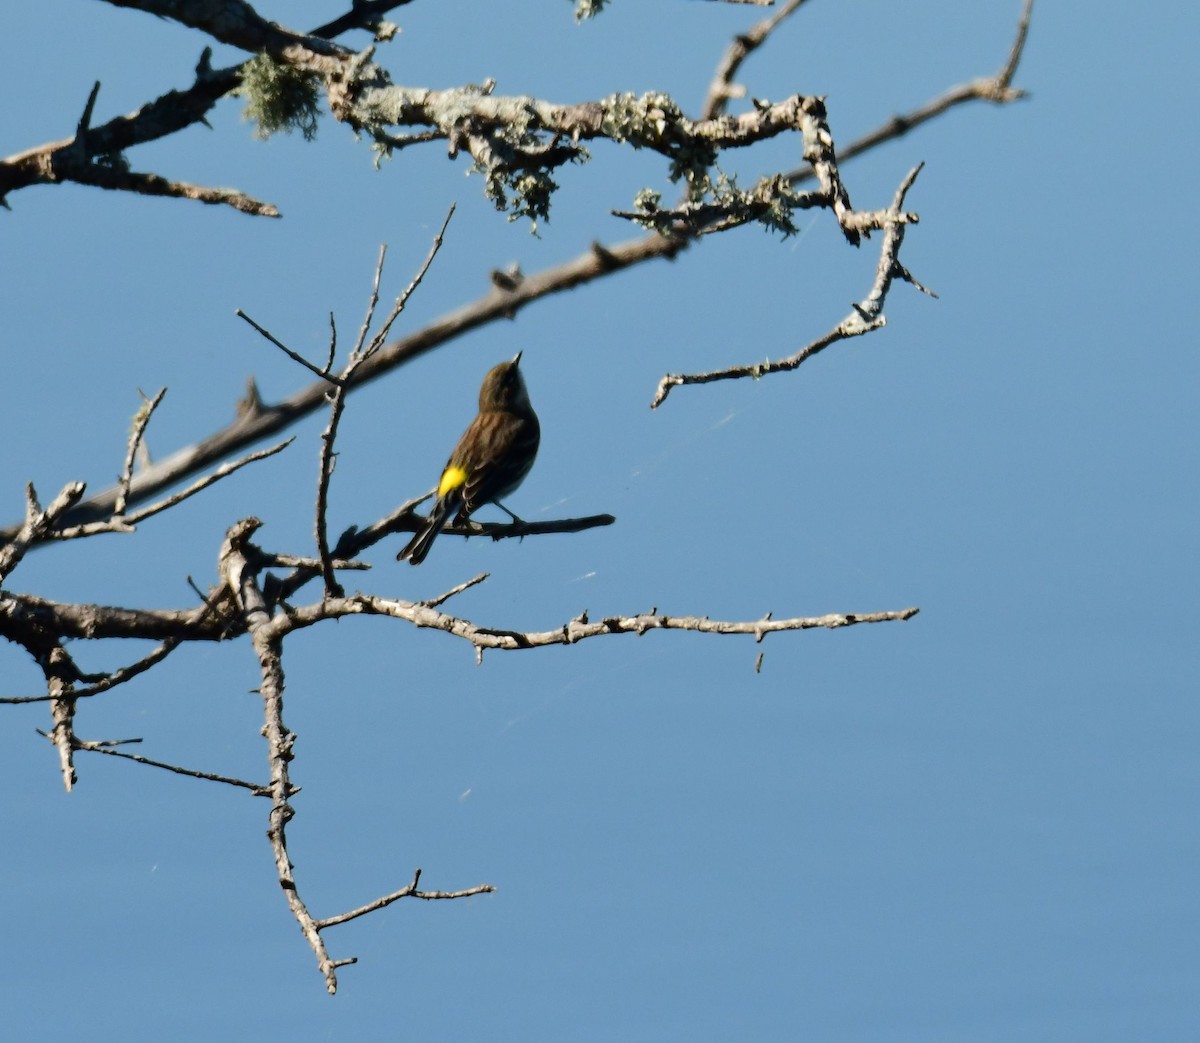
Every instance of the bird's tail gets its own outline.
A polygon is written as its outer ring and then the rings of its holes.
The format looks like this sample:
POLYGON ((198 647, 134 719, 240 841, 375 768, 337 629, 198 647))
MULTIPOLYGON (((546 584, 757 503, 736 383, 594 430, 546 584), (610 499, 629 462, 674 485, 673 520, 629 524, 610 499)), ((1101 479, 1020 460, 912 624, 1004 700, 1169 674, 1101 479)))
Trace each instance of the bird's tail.
POLYGON ((397 560, 408 560, 414 567, 424 561, 433 543, 449 516, 459 504, 460 497, 449 495, 438 498, 424 527, 416 532, 412 539, 397 555, 397 560))

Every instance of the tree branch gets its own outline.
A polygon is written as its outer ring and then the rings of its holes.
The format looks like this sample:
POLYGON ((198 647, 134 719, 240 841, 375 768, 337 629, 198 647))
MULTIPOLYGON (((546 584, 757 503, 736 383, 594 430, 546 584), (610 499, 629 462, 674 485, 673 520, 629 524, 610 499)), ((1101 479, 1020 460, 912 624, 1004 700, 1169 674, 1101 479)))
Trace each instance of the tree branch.
POLYGON ((296 736, 286 726, 283 719, 284 674, 282 664, 282 638, 272 632, 265 599, 258 585, 256 559, 258 552, 249 539, 262 524, 258 518, 247 518, 230 527, 220 553, 218 570, 223 583, 243 615, 260 667, 261 678, 259 692, 263 701, 265 721, 262 732, 268 747, 270 809, 267 835, 274 855, 278 879, 292 913, 317 956, 318 964, 330 993, 336 992, 336 966, 330 957, 314 920, 299 894, 287 848, 286 825, 295 814, 289 800, 296 791, 290 779, 289 767, 296 736))
POLYGON ((26 515, 25 522, 0 551, 0 585, 4 582, 29 549, 50 538, 55 528, 81 498, 86 487, 84 483, 74 482, 66 485, 46 510, 42 511, 33 483, 26 483, 26 515))
POLYGON ((745 92, 734 85, 733 80, 743 63, 753 51, 762 45, 773 31, 807 0, 788 0, 779 10, 756 24, 744 33, 738 34, 727 49, 720 62, 712 80, 702 111, 704 118, 711 119, 718 117, 725 111, 729 100, 743 96, 745 92))
POLYGON ((901 184, 894 198, 892 208, 884 213, 884 237, 874 282, 868 293, 838 325, 791 356, 782 360, 734 366, 711 372, 690 374, 667 374, 661 379, 651 403, 652 410, 661 405, 675 386, 751 377, 755 379, 775 373, 791 371, 832 344, 882 328, 887 323, 882 310, 893 279, 899 277, 930 296, 936 296, 920 284, 899 262, 899 251, 907 225, 916 222, 916 215, 906 214, 901 211, 907 192, 924 164, 912 168, 901 184))
MULTIPOLYGON (((128 760, 141 765, 155 767, 179 775, 246 789, 256 796, 269 796, 269 789, 261 785, 232 777, 191 769, 141 756, 128 753, 112 748, 117 743, 101 741, 80 740, 76 738, 73 744, 74 750, 96 753, 128 760)), ((142 741, 138 740, 125 740, 121 743, 142 741)))
MULTIPOLYGON (((357 374, 355 386, 365 384, 461 335, 500 319, 510 319, 528 304, 651 260, 673 258, 695 240, 685 235, 670 240, 655 234, 614 244, 595 244, 572 260, 523 278, 512 288, 492 287, 485 295, 435 320, 427 327, 386 346, 357 374)), ((261 408, 136 475, 129 492, 131 502, 139 502, 223 458, 284 429, 324 405, 327 385, 323 380, 300 391, 279 404, 261 408)), ((996 84, 997 76, 953 89, 906 115, 895 117, 841 151, 842 162, 903 134, 958 105, 981 100, 1003 103, 1025 95, 1013 88, 1001 98, 982 84, 996 84)), ((116 488, 103 491, 71 512, 67 520, 77 523, 110 517, 116 497, 116 488)), ((1023 28, 999 78, 1014 76, 1024 38, 1023 28)), ((812 167, 803 167, 788 175, 793 186, 813 178, 812 167)), ((13 525, 0 531, 0 539, 11 540, 20 529, 13 525)), ((0 195, 5 190, 4 164, 0 162, 0 195)), ((1026 17, 1031 7, 1031 0, 1026 0, 1026 17)), ((109 129, 109 140, 116 134, 109 129)))
MULTIPOLYGON (((530 303, 651 260, 673 258, 696 240, 685 231, 671 240, 654 234, 615 244, 595 244, 574 259, 502 286, 493 286, 485 295, 435 320, 425 328, 382 348, 356 375, 355 387, 365 384, 459 336, 500 319, 510 319, 530 303)), ((134 477, 128 492, 130 502, 141 502, 216 462, 286 428, 325 405, 326 383, 323 379, 274 406, 259 406, 201 441, 180 450, 134 477)), ((91 153, 111 151, 168 134, 199 119, 220 96, 237 85, 238 68, 200 78, 189 92, 171 92, 138 112, 87 132, 91 153)), ((1016 38, 1001 72, 952 89, 904 115, 895 117, 840 151, 842 162, 899 136, 959 105, 982 100, 1003 104, 1024 97, 1024 92, 1011 86, 1025 43, 1032 0, 1026 0, 1016 38)), ((66 520, 74 525, 111 517, 118 491, 114 486, 70 510, 66 520)), ((67 147, 69 140, 0 161, 0 195, 20 185, 13 181, 14 170, 43 167, 44 150, 67 147)), ((813 178, 813 168, 807 165, 787 175, 793 187, 813 178)), ((11 525, 0 531, 0 540, 11 541, 19 532, 21 526, 11 525)))
POLYGON ((629 616, 609 616, 592 623, 587 612, 551 630, 529 632, 478 626, 468 620, 441 612, 426 602, 411 602, 356 593, 346 598, 329 599, 276 615, 269 624, 270 632, 281 640, 289 633, 329 619, 353 615, 381 615, 403 620, 421 628, 437 629, 469 642, 481 653, 488 649, 514 651, 554 645, 567 645, 595 637, 631 633, 640 636, 651 630, 685 630, 703 633, 752 635, 758 643, 771 633, 819 628, 834 629, 860 624, 908 620, 919 612, 917 608, 869 613, 833 613, 815 617, 799 617, 775 620, 769 614, 755 621, 725 621, 693 616, 670 616, 656 611, 629 616))
POLYGON ((143 394, 143 404, 134 418, 121 475, 118 481, 116 499, 113 511, 114 517, 124 515, 129 488, 138 451, 142 443, 145 431, 156 409, 168 390, 164 387, 157 392, 153 398, 147 400, 143 394))
MULTIPOLYGON (((210 68, 211 48, 205 48, 197 65, 195 83, 187 90, 171 90, 131 114, 115 118, 97 128, 89 126, 99 84, 94 87, 74 138, 43 144, 0 160, 0 204, 5 206, 8 193, 37 184, 51 184, 73 181, 105 187, 135 190, 133 181, 125 185, 97 173, 101 166, 117 172, 125 167, 120 154, 129 148, 171 135, 198 123, 207 124, 207 114, 222 97, 239 88, 246 62, 220 70, 210 68)), ((350 11, 312 32, 311 37, 330 37, 355 28, 377 29, 384 13, 411 0, 355 0, 350 11)), ((162 179, 170 189, 161 193, 228 204, 247 212, 277 217, 274 208, 233 191, 204 189, 162 179)), ((146 179, 155 175, 133 175, 146 179)), ((294 34, 284 36, 289 42, 294 34)))
POLYGON ((353 910, 317 921, 318 930, 342 924, 385 907, 402 898, 413 897, 428 900, 442 900, 463 898, 483 893, 492 893, 497 889, 493 886, 485 884, 454 892, 436 892, 420 891, 418 887, 422 870, 418 868, 415 872, 411 883, 399 890, 353 910))

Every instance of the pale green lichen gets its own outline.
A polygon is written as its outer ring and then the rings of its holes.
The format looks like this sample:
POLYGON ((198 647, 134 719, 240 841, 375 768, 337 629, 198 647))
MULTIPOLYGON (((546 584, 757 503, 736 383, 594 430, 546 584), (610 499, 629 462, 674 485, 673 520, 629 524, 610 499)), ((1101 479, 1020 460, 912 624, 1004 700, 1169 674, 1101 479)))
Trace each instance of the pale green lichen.
POLYGON ((577 23, 594 17, 599 14, 606 4, 608 0, 577 0, 575 10, 575 18, 577 23))
POLYGON ((318 121, 318 78, 314 75, 274 61, 268 55, 260 54, 246 62, 241 83, 236 92, 246 100, 242 118, 255 123, 255 136, 265 139, 280 131, 290 132, 299 130, 307 141, 316 137, 318 121))
POLYGON ((793 217, 794 208, 803 202, 783 175, 763 178, 749 191, 739 188, 736 177, 720 172, 715 182, 710 181, 708 189, 712 202, 725 211, 738 223, 757 222, 769 231, 780 233, 785 238, 798 233, 793 217))
POLYGON ((676 182, 683 180, 690 183, 703 175, 716 161, 718 150, 713 144, 695 135, 694 126, 683 114, 679 107, 669 95, 661 92, 649 92, 640 96, 629 93, 613 94, 601 100, 604 112, 601 122, 602 133, 617 143, 627 142, 635 148, 649 147, 666 155, 670 161, 669 178, 676 182))
POLYGON ((667 236, 685 231, 691 234, 702 234, 731 228, 750 223, 758 223, 769 231, 781 233, 785 238, 798 232, 793 217, 794 209, 814 205, 811 197, 796 193, 784 175, 762 178, 751 190, 741 190, 735 177, 719 171, 715 180, 706 174, 690 183, 688 199, 677 209, 661 209, 661 193, 645 187, 634 198, 635 212, 623 215, 641 226, 667 236))
POLYGON ((490 168, 483 167, 477 163, 474 169, 485 176, 484 195, 492 201, 498 211, 507 212, 510 223, 525 217, 531 221, 531 232, 536 234, 539 220, 548 221, 552 194, 559 187, 547 172, 523 170, 514 171, 497 164, 490 168))

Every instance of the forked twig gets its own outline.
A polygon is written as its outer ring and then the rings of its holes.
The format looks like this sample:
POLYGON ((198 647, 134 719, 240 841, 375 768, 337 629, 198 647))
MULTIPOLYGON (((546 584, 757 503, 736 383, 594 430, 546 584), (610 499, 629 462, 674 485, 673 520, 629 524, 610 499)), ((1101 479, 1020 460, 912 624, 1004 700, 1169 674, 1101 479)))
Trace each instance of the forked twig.
POLYGON ((409 284, 396 300, 384 323, 369 343, 365 343, 378 299, 383 266, 386 255, 386 246, 381 246, 366 314, 354 348, 330 398, 330 415, 328 424, 322 435, 315 517, 315 535, 326 597, 341 597, 345 592, 336 577, 327 533, 327 514, 329 490, 335 459, 334 447, 340 421, 345 409, 346 395, 357 370, 375 354, 386 340, 387 334, 428 271, 442 245, 445 231, 457 207, 452 203, 422 264, 409 284))
POLYGON ((155 411, 165 395, 168 388, 163 387, 149 400, 142 394, 143 404, 135 415, 120 478, 118 482, 118 492, 113 511, 114 518, 124 515, 135 462, 139 447, 142 443, 144 433, 155 411))
POLYGON ((930 296, 937 296, 916 280, 899 261, 899 252, 907 225, 915 222, 915 216, 901 211, 906 194, 922 168, 922 163, 908 173, 897 190, 888 218, 884 222, 884 236, 874 282, 866 296, 853 306, 851 313, 829 331, 803 347, 793 355, 780 360, 732 366, 710 372, 687 374, 667 374, 661 379, 651 403, 652 410, 662 404, 674 387, 750 377, 755 379, 775 373, 791 371, 832 344, 879 329, 887 323, 882 308, 894 278, 898 277, 930 296))

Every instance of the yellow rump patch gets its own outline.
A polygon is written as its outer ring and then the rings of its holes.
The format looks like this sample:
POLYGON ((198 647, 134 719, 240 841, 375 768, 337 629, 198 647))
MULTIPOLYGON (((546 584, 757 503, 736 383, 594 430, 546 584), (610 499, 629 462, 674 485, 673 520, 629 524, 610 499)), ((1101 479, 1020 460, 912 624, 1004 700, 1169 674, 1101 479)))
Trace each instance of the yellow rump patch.
POLYGON ((444 496, 451 491, 465 484, 467 480, 467 473, 462 467, 451 466, 446 468, 440 480, 437 492, 439 498, 444 496))

